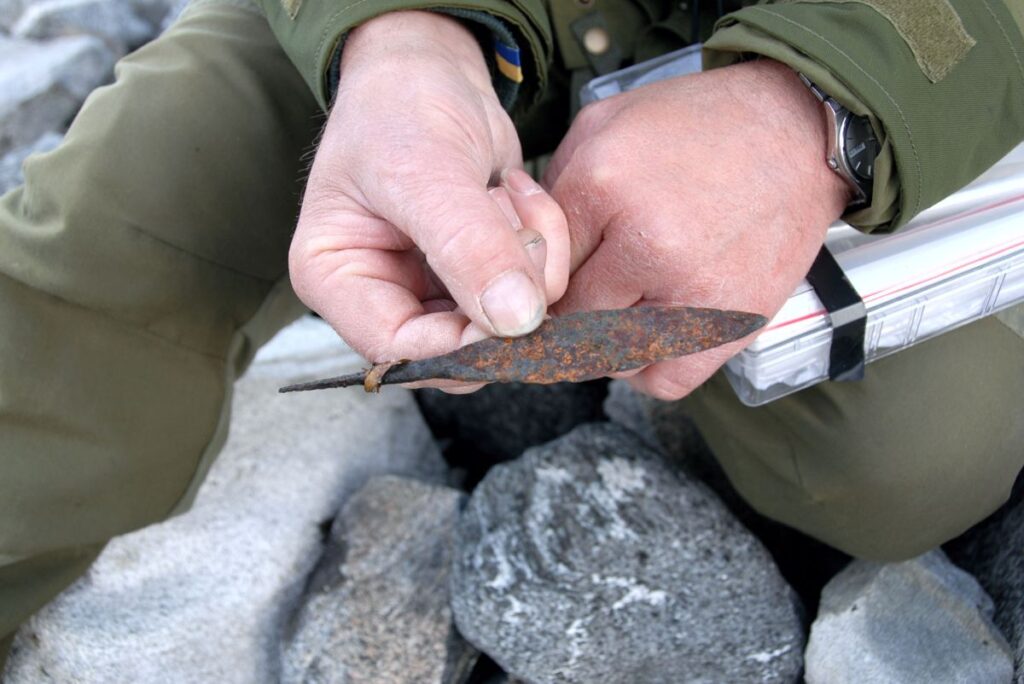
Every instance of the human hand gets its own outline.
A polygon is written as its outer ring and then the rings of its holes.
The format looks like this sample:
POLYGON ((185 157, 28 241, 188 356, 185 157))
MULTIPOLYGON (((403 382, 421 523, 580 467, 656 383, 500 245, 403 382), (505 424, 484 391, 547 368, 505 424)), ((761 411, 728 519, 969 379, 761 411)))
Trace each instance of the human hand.
MULTIPOLYGON (((544 182, 567 215, 571 239, 571 279, 565 296, 553 307, 554 313, 627 307, 638 304, 701 306, 749 311, 772 318, 804 276, 820 247, 829 224, 839 217, 850 198, 850 189, 825 165, 826 132, 821 105, 788 67, 769 59, 657 83, 589 105, 580 112, 549 166, 544 182)), ((628 381, 637 389, 662 399, 677 399, 691 392, 752 338, 693 355, 653 365, 632 375, 628 381)))
POLYGON ((478 43, 460 23, 435 13, 399 12, 378 17, 352 31, 344 47, 339 90, 314 160, 289 258, 291 280, 298 296, 332 325, 351 347, 373 362, 421 358, 443 353, 492 334, 515 336, 532 331, 543 319, 547 305, 563 294, 568 278, 568 236, 562 211, 547 193, 523 172, 520 145, 511 120, 498 102, 478 43))

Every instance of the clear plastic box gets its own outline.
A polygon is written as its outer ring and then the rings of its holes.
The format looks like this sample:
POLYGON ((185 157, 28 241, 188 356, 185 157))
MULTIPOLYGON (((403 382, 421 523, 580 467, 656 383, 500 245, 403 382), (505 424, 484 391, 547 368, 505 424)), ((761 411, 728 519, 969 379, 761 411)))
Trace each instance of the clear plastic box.
MULTIPOLYGON (((831 227, 826 243, 866 304, 865 360, 870 362, 1024 301, 1024 145, 1019 146, 974 183, 926 211, 895 235, 866 236, 841 223, 831 227)), ((755 407, 827 379, 832 331, 827 314, 813 290, 805 280, 761 334, 749 347, 728 362, 724 372, 743 403, 755 407)))
MULTIPOLYGON (((868 236, 840 222, 830 228, 826 242, 868 308, 864 358, 870 362, 1024 301, 1024 143, 970 185, 927 210, 895 235, 868 236)), ((827 379, 832 330, 827 313, 810 285, 805 280, 756 340, 724 366, 726 374, 742 403, 759 406, 827 379)), ((700 71, 700 44, 592 80, 581 89, 581 102, 585 104, 667 78, 700 71)))

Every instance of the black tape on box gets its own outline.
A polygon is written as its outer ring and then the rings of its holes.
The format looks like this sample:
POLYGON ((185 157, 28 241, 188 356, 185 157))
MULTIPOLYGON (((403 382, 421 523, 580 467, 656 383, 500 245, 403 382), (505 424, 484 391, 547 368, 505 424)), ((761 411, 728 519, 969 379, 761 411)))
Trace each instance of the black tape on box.
POLYGON ((832 328, 829 367, 829 379, 836 381, 856 381, 864 378, 865 358, 866 307, 863 300, 850 282, 845 273, 826 246, 822 246, 806 278, 827 310, 832 328))

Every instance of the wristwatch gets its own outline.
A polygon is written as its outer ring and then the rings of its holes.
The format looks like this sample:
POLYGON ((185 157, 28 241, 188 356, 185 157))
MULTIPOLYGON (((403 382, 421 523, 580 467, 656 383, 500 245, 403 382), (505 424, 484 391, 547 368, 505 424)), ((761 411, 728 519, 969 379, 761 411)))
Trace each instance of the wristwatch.
POLYGON ((853 188, 855 196, 846 209, 858 209, 870 203, 872 191, 874 164, 880 145, 867 117, 855 115, 802 74, 798 76, 824 106, 828 131, 826 161, 830 168, 842 177, 853 188))

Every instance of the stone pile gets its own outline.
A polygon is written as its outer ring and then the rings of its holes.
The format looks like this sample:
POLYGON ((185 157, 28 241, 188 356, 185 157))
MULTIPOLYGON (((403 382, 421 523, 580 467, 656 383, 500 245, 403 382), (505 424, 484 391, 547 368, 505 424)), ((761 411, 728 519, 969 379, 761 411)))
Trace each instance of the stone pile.
MULTIPOLYGON (((350 390, 277 396, 275 388, 290 381, 353 370, 361 364, 322 322, 306 317, 274 338, 238 385, 231 437, 190 513, 112 541, 90 572, 19 630, 3 682, 14 684, 44 681, 109 682, 434 682, 448 684, 505 684, 513 682, 1012 682, 1015 654, 1020 682, 1022 568, 1019 502, 950 548, 957 563, 977 571, 981 584, 938 551, 903 564, 851 563, 825 586, 818 609, 797 597, 804 579, 785 578, 763 541, 751 531, 752 512, 733 513, 709 465, 695 466, 701 444, 691 427, 670 426, 671 407, 633 394, 622 383, 548 391, 549 402, 581 401, 579 424, 566 424, 514 459, 501 452, 521 445, 528 426, 503 431, 510 441, 489 446, 492 465, 477 484, 449 460, 425 421, 411 391, 388 387, 377 396, 350 390), (592 394, 609 395, 602 418, 594 419, 592 394), (692 453, 667 454, 665 443, 685 444, 692 453)), ((535 394, 515 386, 487 387, 478 416, 530 416, 535 394)), ((445 395, 430 393, 428 415, 449 415, 445 395)), ((801 562, 828 565, 833 559, 812 554, 801 562)), ((466 407, 467 397, 451 396, 452 403, 466 407)))
MULTIPOLYGON (((10 684, 44 682, 433 682, 448 684, 511 684, 517 682, 945 682, 1024 682, 1024 486, 1018 487, 1009 506, 947 548, 906 563, 885 565, 854 561, 758 515, 737 496, 694 427, 677 407, 637 395, 621 382, 543 387, 495 385, 469 397, 387 388, 377 396, 352 390, 279 396, 279 385, 353 370, 362 365, 325 324, 306 317, 274 338, 237 386, 231 437, 189 513, 112 541, 87 574, 20 629, 2 680, 10 684)), ((181 11, 181 0, 0 0, 0 192, 18 184, 24 157, 55 148, 86 94, 111 78, 115 59, 156 35, 181 11)))

